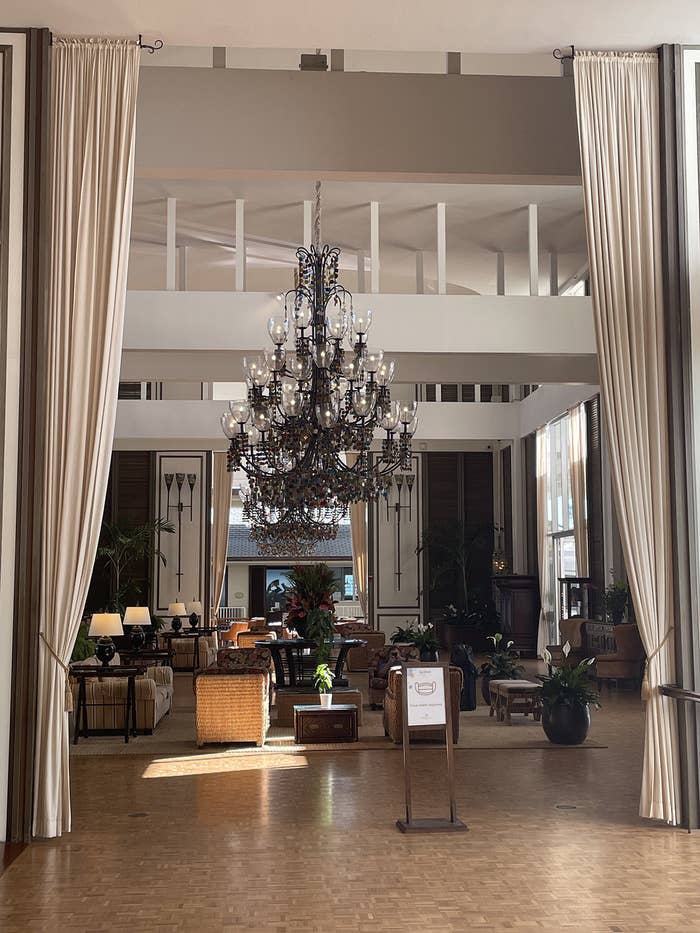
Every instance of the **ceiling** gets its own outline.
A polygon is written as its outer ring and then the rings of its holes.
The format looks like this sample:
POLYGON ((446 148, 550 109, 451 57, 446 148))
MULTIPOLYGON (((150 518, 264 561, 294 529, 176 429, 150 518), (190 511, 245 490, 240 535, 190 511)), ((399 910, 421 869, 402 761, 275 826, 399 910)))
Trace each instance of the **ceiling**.
MULTIPOLYGON (((383 291, 415 291, 416 252, 423 252, 427 282, 436 278, 436 203, 446 202, 447 274, 452 290, 496 293, 496 252, 505 253, 507 291, 511 294, 528 294, 528 203, 538 203, 541 276, 547 282, 547 253, 553 250, 559 255, 559 279, 562 283, 585 263, 586 249, 581 188, 577 186, 545 186, 324 182, 322 190, 322 239, 344 249, 346 270, 357 269, 356 251, 370 252, 370 200, 380 203, 380 259, 383 291)), ((296 248, 303 240, 303 201, 314 199, 314 183, 296 180, 265 180, 243 179, 225 182, 137 179, 135 183, 130 288, 163 288, 167 197, 177 198, 177 245, 188 247, 189 289, 230 289, 235 261, 235 198, 245 198, 245 219, 249 273, 259 278, 247 286, 253 290, 276 291, 274 277, 267 286, 260 281, 261 270, 278 268, 286 277, 279 287, 287 287, 296 248)))
POLYGON ((159 36, 168 44, 200 46, 272 47, 283 48, 313 46, 362 49, 444 50, 489 53, 543 53, 570 42, 581 48, 648 48, 664 42, 697 42, 700 37, 700 4, 695 0, 600 0, 538 0, 530 3, 520 0, 434 0, 429 5, 423 0, 356 0, 352 3, 330 5, 319 0, 305 0, 303 6, 284 0, 238 3, 225 0, 112 0, 4 0, 0 18, 5 26, 46 26, 60 33, 159 36))

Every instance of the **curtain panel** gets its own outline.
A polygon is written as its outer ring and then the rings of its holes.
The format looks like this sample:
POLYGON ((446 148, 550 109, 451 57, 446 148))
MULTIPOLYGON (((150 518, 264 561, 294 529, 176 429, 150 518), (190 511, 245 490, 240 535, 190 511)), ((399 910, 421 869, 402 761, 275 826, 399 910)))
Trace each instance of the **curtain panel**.
POLYGON ((548 473, 550 466, 550 447, 548 426, 538 428, 536 436, 536 497, 537 519, 537 548, 541 606, 537 642, 537 655, 541 658, 549 641, 550 629, 550 622, 553 612, 551 593, 552 586, 549 553, 548 488, 548 473))
POLYGON ((227 565, 228 534, 232 492, 233 473, 227 470, 227 452, 214 452, 213 484, 212 566, 212 604, 211 611, 212 617, 216 616, 220 606, 227 565))
POLYGON ((589 577, 589 561, 586 472, 587 462, 587 423, 585 402, 568 409, 567 430, 567 454, 569 482, 573 506, 574 538, 576 556, 577 576, 582 577, 589 577))
POLYGON ((675 680, 669 449, 667 425, 662 276, 658 64, 656 53, 585 52, 576 54, 574 67, 585 212, 602 401, 609 442, 612 481, 624 554, 640 634, 647 656, 648 693, 640 815, 676 824, 680 821, 680 782, 677 724, 673 701, 660 695, 658 686, 675 680))
POLYGON ((40 643, 33 828, 36 836, 53 837, 71 829, 67 716, 65 702, 66 672, 85 602, 98 542, 110 463, 116 409, 126 291, 133 180, 133 160, 139 51, 135 41, 53 37, 51 70, 51 147, 50 262, 47 314, 48 361, 45 400, 46 448, 40 615, 40 643))

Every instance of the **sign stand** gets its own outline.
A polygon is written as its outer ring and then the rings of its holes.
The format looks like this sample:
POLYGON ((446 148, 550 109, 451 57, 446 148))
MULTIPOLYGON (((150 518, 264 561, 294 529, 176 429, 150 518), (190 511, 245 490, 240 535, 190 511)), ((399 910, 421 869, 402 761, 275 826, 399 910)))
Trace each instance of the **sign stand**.
POLYGON ((397 828, 404 833, 439 832, 452 832, 467 831, 468 827, 456 816, 454 760, 449 674, 449 663, 435 663, 403 662, 402 667, 403 752, 405 786, 406 819, 397 821, 397 828), (445 727, 450 818, 413 819, 412 804, 410 766, 410 731, 434 731, 441 727, 445 727))

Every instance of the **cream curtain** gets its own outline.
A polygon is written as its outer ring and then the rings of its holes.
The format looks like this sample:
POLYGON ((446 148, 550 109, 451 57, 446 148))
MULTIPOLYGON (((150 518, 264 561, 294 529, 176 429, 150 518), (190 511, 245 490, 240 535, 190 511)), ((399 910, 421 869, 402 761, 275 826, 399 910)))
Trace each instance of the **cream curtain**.
POLYGON ((577 53, 574 66, 587 234, 603 407, 609 442, 612 480, 623 547, 638 625, 648 659, 649 698, 646 707, 646 730, 640 815, 676 824, 681 818, 677 724, 672 700, 659 695, 659 684, 675 681, 670 486, 665 386, 664 321, 660 232, 661 224, 659 148, 658 64, 656 53, 588 53, 577 53))
POLYGON ((549 546, 548 491, 548 476, 550 455, 549 432, 547 426, 538 428, 536 436, 536 490, 538 562, 541 604, 537 643, 537 654, 541 658, 550 638, 550 621, 552 617, 551 578, 549 546))
MULTIPOLYGON (((355 502, 350 507, 351 542, 352 546, 353 575, 360 605, 365 621, 368 617, 368 550, 367 527, 367 502, 355 502)), ((346 461, 349 466, 354 466, 358 456, 357 452, 347 451, 346 456, 346 461)))
POLYGON ((54 38, 52 52, 51 131, 51 243, 47 317, 48 349, 47 391, 45 400, 46 446, 40 618, 40 641, 33 830, 36 836, 53 837, 71 829, 68 746, 68 718, 65 708, 65 674, 61 664, 69 660, 82 613, 96 553, 109 470, 117 397, 126 289, 133 178, 133 157, 139 51, 134 41, 54 38))
POLYGON ((567 452, 569 484, 572 498, 577 575, 581 577, 589 577, 589 557, 588 540, 586 471, 587 455, 587 424, 585 402, 568 409, 567 430, 567 452))
POLYGON ((214 452, 213 484, 213 512, 212 545, 212 617, 219 611, 227 564, 228 533, 231 502, 233 473, 227 471, 227 454, 223 452, 214 452))

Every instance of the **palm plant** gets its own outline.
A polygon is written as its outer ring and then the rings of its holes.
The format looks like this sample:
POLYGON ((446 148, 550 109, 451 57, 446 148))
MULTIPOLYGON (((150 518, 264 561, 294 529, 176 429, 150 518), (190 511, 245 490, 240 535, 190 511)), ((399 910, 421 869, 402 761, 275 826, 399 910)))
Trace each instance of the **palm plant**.
POLYGON ((175 529, 172 523, 164 519, 157 520, 134 526, 121 525, 115 522, 103 522, 100 544, 97 551, 97 558, 105 561, 111 572, 113 581, 112 609, 123 614, 126 605, 134 601, 141 595, 142 589, 138 582, 129 576, 128 572, 135 563, 153 554, 165 566, 167 562, 157 543, 159 533, 174 533, 175 529))

